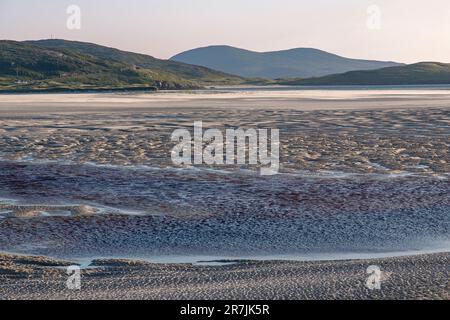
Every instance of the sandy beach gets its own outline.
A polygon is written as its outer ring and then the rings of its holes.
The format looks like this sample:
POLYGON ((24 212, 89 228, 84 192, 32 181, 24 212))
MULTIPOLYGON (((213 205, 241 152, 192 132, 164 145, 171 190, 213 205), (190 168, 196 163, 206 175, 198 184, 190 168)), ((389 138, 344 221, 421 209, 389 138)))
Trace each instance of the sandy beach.
POLYGON ((5 299, 96 299, 449 299, 449 253, 450 233, 450 159, 448 138, 450 133, 450 92, 439 88, 407 90, 319 90, 183 92, 147 94, 6 95, 0 102, 0 251, 11 253, 0 257, 0 298, 5 299), (190 129, 196 120, 203 120, 204 128, 276 128, 280 130, 280 172, 274 176, 259 176, 258 165, 176 167, 170 159, 171 133, 178 128, 190 129), (83 289, 76 292, 65 290, 65 265, 96 260, 83 270, 83 289), (378 264, 385 273, 381 291, 365 288, 366 268, 378 264), (295 257, 280 262, 276 256, 295 257), (197 263, 207 256, 207 264, 197 263), (200 257, 190 262, 185 257, 200 257))
POLYGON ((70 290, 66 287, 67 275, 64 267, 71 263, 44 258, 7 255, 0 255, 0 298, 5 299, 147 299, 153 300, 170 299, 203 299, 207 300, 222 299, 284 299, 403 299, 450 299, 450 253, 367 260, 328 261, 314 262, 270 261, 236 261, 231 264, 219 266, 194 266, 190 264, 154 264, 136 261, 118 260, 102 260, 94 261, 89 269, 81 269, 81 290, 70 290), (366 270, 369 265, 378 265, 382 271, 380 290, 370 290, 365 286, 367 277, 366 270))
POLYGON ((275 110, 284 109, 310 111, 317 110, 362 110, 387 109, 422 108, 425 104, 428 108, 439 107, 447 107, 450 100, 450 91, 448 86, 434 87, 419 86, 410 88, 406 87, 392 88, 386 87, 368 90, 364 87, 359 90, 345 88, 339 89, 320 88, 316 89, 288 87, 260 88, 227 88, 210 90, 184 91, 163 91, 156 93, 92 93, 70 94, 11 94, 3 95, 0 104, 0 115, 25 115, 55 112, 61 114, 77 114, 99 112, 119 113, 124 112, 145 112, 197 110, 201 111, 219 109, 224 110, 258 110, 262 109, 275 110))

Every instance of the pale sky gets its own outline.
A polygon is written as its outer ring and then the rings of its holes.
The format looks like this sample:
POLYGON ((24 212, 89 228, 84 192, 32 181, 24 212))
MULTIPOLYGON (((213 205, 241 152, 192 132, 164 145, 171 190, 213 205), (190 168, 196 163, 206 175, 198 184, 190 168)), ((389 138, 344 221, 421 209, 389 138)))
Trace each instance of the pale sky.
POLYGON ((26 40, 47 38, 51 37, 93 42, 126 50, 149 54, 159 58, 168 58, 182 51, 202 46, 225 44, 257 51, 270 51, 300 47, 313 47, 353 58, 388 60, 409 63, 421 61, 433 61, 450 62, 450 0, 444 0, 272 0, 38 0, 0 0, 0 39, 26 40), (65 24, 69 16, 66 12, 68 5, 78 5, 81 11, 81 30, 69 30, 65 24))

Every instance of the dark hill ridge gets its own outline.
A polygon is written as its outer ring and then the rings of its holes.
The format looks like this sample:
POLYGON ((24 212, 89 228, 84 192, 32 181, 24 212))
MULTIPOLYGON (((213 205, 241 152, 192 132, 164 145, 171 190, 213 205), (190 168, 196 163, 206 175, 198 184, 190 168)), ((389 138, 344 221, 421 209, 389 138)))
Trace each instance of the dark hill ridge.
POLYGON ((394 62, 375 61, 367 60, 351 59, 343 57, 320 50, 309 48, 300 48, 287 50, 268 52, 256 52, 237 48, 229 46, 210 46, 186 51, 174 56, 170 60, 202 66, 245 77, 280 78, 302 78, 322 76, 332 74, 341 73, 354 70, 368 70, 401 65, 394 62))
POLYGON ((58 49, 65 49, 74 50, 83 54, 90 55, 102 59, 115 60, 120 62, 137 66, 137 67, 151 70, 155 72, 166 73, 188 80, 196 81, 200 84, 204 85, 225 84, 239 84, 245 80, 240 77, 209 69, 205 67, 191 65, 174 61, 158 59, 148 55, 124 51, 109 47, 91 43, 54 39, 46 39, 48 40, 26 41, 26 43, 47 48, 58 49))
POLYGON ((0 42, 0 91, 4 92, 29 91, 69 91, 92 90, 113 90, 122 89, 126 90, 185 89, 198 88, 207 85, 225 84, 227 85, 244 83, 245 79, 201 67, 157 59, 150 56, 123 51, 94 44, 62 40, 46 40, 22 42, 4 40, 0 42))
POLYGON ((89 55, 85 55, 76 51, 62 48, 58 49, 47 48, 14 41, 0 41, 0 90, 5 91, 90 90, 125 88, 136 89, 147 89, 165 88, 169 89, 182 88, 195 88, 197 84, 169 74, 156 72, 145 69, 138 69, 131 65, 119 61, 102 59, 89 55))
POLYGON ((91 56, 87 56, 73 51, 63 49, 56 50, 38 47, 14 41, 0 41, 0 73, 4 76, 15 76, 33 79, 42 79, 51 77, 60 76, 64 73, 72 73, 83 74, 107 72, 122 67, 127 66, 116 61, 112 64, 108 64, 103 61, 91 56))
POLYGON ((341 74, 331 75, 323 77, 314 78, 279 81, 279 84, 288 85, 425 85, 450 84, 450 64, 435 62, 422 62, 414 64, 402 66, 384 68, 376 70, 364 71, 354 71, 341 74))
MULTIPOLYGON (((450 64, 434 62, 426 62, 409 65, 403 65, 372 70, 353 71, 321 77, 271 80, 245 78, 198 66, 172 61, 162 60, 146 55, 129 52, 89 43, 54 39, 22 42, 4 40, 0 41, 0 92, 36 92, 103 90, 145 90, 168 89, 192 89, 206 86, 248 84, 318 85, 387 85, 450 84, 450 64)), ((333 57, 338 60, 345 59, 319 50, 311 49, 296 49, 279 52, 267 53, 271 58, 277 57, 278 61, 290 61, 292 54, 301 51, 304 58, 310 62, 305 67, 320 66, 320 61, 333 57)), ((271 68, 279 70, 279 66, 266 64, 253 58, 253 53, 243 50, 244 54, 238 49, 226 47, 232 54, 237 53, 241 63, 253 66, 259 64, 267 70, 271 68)), ((322 65, 320 70, 328 70, 329 66, 322 65)), ((216 47, 221 53, 224 47, 216 47)), ((367 62, 358 60, 362 65, 367 62)))

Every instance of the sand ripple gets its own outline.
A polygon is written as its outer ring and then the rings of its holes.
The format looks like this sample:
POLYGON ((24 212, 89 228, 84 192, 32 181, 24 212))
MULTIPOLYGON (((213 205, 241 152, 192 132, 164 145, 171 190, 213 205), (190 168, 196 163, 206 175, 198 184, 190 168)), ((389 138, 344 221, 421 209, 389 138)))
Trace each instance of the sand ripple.
POLYGON ((430 175, 450 172, 449 138, 450 134, 450 109, 428 109, 382 110, 337 110, 315 111, 281 110, 262 110, 258 112, 244 110, 178 111, 169 111, 163 114, 155 112, 132 114, 115 113, 109 114, 48 115, 31 118, 16 117, 0 117, 0 156, 9 160, 47 160, 119 165, 142 165, 164 167, 172 166, 169 153, 173 145, 169 136, 174 129, 192 126, 194 121, 203 119, 205 127, 244 127, 279 128, 281 132, 281 156, 282 170, 331 171, 369 173, 387 173, 410 172, 430 175))

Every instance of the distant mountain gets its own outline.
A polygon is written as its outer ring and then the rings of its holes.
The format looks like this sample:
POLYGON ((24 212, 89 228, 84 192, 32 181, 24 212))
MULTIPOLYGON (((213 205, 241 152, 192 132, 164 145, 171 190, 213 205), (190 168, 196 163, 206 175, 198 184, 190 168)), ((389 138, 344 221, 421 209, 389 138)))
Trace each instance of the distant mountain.
POLYGON ((47 48, 58 49, 64 49, 75 50, 83 54, 90 55, 100 59, 115 60, 159 73, 169 73, 177 77, 192 81, 195 81, 202 85, 227 84, 239 84, 245 80, 240 77, 209 69, 209 68, 168 60, 158 59, 148 55, 124 51, 96 44, 83 42, 54 39, 46 39, 48 40, 27 41, 26 43, 47 48))
POLYGON ((339 73, 356 70, 369 70, 401 65, 394 62, 390 62, 350 59, 316 49, 304 48, 270 52, 256 52, 237 48, 229 46, 210 46, 186 51, 174 56, 169 60, 202 66, 229 73, 245 77, 258 77, 274 79, 277 78, 298 78, 315 77, 339 73))
POLYGON ((450 64, 434 62, 422 62, 420 63, 395 67, 391 67, 367 71, 354 71, 341 74, 331 75, 323 77, 303 79, 279 81, 278 84, 291 85, 410 85, 433 84, 450 84, 450 64))
MULTIPOLYGON (((427 62, 410 65, 402 65, 371 70, 359 70, 319 77, 269 80, 258 78, 245 78, 199 66, 173 61, 157 59, 147 55, 133 53, 89 43, 61 40, 44 40, 23 42, 0 40, 0 92, 60 91, 107 90, 146 90, 169 89, 191 89, 205 86, 249 84, 320 85, 395 85, 418 84, 450 84, 450 64, 427 62)), ((238 60, 243 70, 249 72, 251 64, 255 73, 257 65, 267 71, 280 71, 276 61, 289 61, 294 55, 303 56, 303 61, 309 60, 309 64, 303 62, 304 68, 313 67, 322 72, 330 72, 331 61, 342 61, 341 67, 346 63, 361 68, 384 63, 347 59, 312 49, 298 49, 274 53, 260 54, 229 47, 211 47, 205 51, 213 49, 223 53, 223 48, 235 54, 233 59, 238 60), (254 54, 265 59, 268 54, 275 61, 273 65, 254 58, 254 54), (323 61, 322 66, 318 61, 323 61)), ((296 66, 292 63, 291 69, 286 68, 285 76, 296 66)), ((222 63, 227 64, 230 60, 224 59, 222 63)), ((302 64, 295 65, 300 69, 302 64)))

